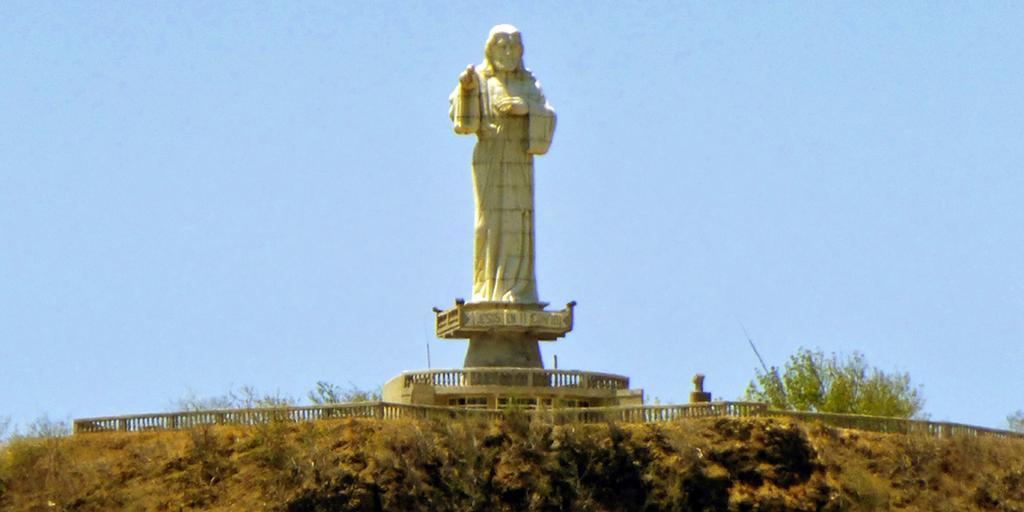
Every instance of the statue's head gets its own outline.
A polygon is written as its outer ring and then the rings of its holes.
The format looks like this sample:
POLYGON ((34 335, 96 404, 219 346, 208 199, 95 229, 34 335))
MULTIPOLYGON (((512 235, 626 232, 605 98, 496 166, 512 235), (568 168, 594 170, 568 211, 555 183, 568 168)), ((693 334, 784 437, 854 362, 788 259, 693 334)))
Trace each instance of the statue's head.
POLYGON ((527 73, 523 65, 523 48, 521 34, 516 27, 506 24, 502 24, 491 28, 485 47, 484 70, 485 76, 493 75, 496 71, 514 73, 527 73))

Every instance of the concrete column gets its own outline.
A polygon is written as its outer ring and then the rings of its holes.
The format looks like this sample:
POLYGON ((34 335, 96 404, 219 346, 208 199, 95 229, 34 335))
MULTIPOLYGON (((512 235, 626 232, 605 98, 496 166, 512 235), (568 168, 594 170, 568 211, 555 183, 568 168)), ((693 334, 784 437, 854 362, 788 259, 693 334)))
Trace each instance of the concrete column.
POLYGON ((463 366, 467 368, 478 367, 506 367, 529 368, 543 368, 538 341, 526 335, 511 333, 506 334, 494 334, 471 338, 463 366))

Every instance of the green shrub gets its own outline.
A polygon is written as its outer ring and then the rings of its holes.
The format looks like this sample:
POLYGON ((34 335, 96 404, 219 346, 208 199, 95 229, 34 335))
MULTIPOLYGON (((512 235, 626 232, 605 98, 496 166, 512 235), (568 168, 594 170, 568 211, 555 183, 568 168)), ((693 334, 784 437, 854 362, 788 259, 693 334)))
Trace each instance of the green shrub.
POLYGON ((783 371, 773 366, 766 374, 757 369, 755 379, 751 381, 746 391, 745 399, 765 402, 776 408, 789 410, 860 414, 904 418, 913 417, 921 411, 924 402, 919 389, 911 386, 909 374, 903 373, 887 373, 867 365, 864 355, 856 352, 844 359, 834 354, 827 357, 821 352, 801 348, 787 362, 783 371))

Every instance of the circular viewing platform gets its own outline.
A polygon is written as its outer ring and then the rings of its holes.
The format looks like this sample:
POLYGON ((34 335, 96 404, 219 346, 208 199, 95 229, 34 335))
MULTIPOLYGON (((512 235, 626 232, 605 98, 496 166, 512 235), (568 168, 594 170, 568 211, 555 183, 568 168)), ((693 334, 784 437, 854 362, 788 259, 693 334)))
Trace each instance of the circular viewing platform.
POLYGON ((549 407, 593 407, 642 402, 642 391, 629 389, 629 378, 621 375, 575 370, 558 370, 534 368, 501 368, 484 367, 476 368, 424 370, 404 372, 384 385, 384 401, 415 404, 495 409, 514 406, 526 408, 549 407))

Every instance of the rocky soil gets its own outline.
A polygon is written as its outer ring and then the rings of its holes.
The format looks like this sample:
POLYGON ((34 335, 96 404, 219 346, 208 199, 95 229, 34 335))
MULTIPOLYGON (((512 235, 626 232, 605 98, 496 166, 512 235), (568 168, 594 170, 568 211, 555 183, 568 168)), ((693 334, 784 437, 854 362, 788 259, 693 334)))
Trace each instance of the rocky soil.
POLYGON ((860 432, 772 419, 711 419, 652 425, 554 425, 515 415, 499 421, 418 422, 414 421, 342 420, 300 424, 277 423, 248 428, 221 426, 178 432, 82 435, 68 438, 17 439, 0 453, 0 510, 109 510, 436 511, 633 511, 1024 511, 1024 441, 1017 439, 941 439, 860 432))

